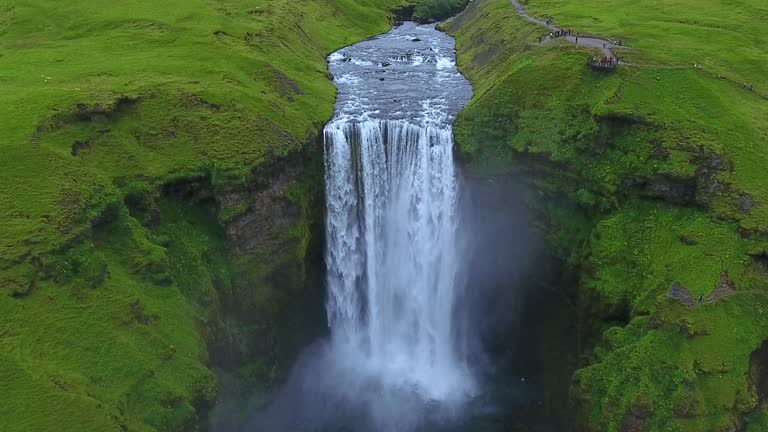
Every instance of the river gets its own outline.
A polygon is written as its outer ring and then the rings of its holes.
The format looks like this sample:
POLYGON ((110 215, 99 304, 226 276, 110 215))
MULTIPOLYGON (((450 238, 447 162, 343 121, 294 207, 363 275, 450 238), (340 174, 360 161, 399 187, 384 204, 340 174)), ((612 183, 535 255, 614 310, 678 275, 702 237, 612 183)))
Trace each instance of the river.
POLYGON ((327 224, 328 312, 333 351, 353 376, 345 385, 353 398, 370 385, 380 389, 368 410, 380 430, 409 430, 417 419, 408 414, 409 408, 419 404, 454 410, 476 392, 460 336, 457 310, 461 285, 457 279, 458 257, 457 177, 453 159, 453 137, 450 123, 471 98, 471 87, 456 69, 453 39, 433 27, 406 23, 379 37, 343 49, 329 57, 330 68, 339 91, 336 114, 325 130, 327 224), (381 400, 400 401, 407 405, 395 408, 398 415, 392 415, 391 407, 382 408, 381 400))

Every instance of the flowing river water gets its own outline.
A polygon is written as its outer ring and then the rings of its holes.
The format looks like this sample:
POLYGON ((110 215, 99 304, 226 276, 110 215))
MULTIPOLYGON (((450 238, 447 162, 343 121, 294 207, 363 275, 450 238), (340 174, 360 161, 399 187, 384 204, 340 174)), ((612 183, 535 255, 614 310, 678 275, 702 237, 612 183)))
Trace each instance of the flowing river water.
POLYGON ((330 67, 339 91, 336 116, 325 128, 327 223, 328 315, 333 347, 362 375, 377 381, 384 391, 411 391, 430 403, 459 403, 474 394, 474 384, 466 362, 465 346, 458 338, 454 309, 459 306, 457 223, 457 178, 453 160, 452 120, 471 98, 471 87, 455 67, 453 39, 432 27, 406 23, 379 37, 343 49, 329 57, 330 67))
MULTIPOLYGON (((405 23, 382 35, 337 51, 327 59, 338 90, 335 117, 325 126, 327 313, 330 337, 311 345, 298 361, 284 386, 266 410, 252 418, 245 430, 328 432, 493 431, 510 430, 499 403, 525 415, 540 407, 550 415, 553 411, 541 394, 532 399, 539 360, 520 355, 505 330, 520 308, 509 287, 522 277, 514 268, 524 268, 533 254, 527 228, 516 229, 510 221, 509 196, 501 196, 492 181, 463 180, 454 163, 452 122, 473 96, 470 84, 456 69, 453 38, 432 26, 405 23), (518 384, 496 383, 501 373, 507 378, 525 370, 518 384), (468 199, 466 190, 475 188, 474 199, 468 199), (499 346, 487 350, 482 344, 499 346), (482 353, 496 350, 490 357, 482 353)), ((536 345, 539 337, 536 329, 525 333, 534 339, 527 346, 536 345)), ((538 423, 523 419, 521 425, 538 423)), ((549 342, 558 343, 549 333, 549 342)))

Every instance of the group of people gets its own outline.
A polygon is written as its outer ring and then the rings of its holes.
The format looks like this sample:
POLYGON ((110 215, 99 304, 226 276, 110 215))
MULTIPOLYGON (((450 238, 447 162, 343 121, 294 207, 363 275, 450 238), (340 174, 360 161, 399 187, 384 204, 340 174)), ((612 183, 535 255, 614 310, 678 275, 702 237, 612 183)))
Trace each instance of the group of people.
POLYGON ((572 35, 573 31, 570 29, 564 29, 566 30, 560 29, 562 30, 558 30, 555 32, 551 32, 549 36, 550 38, 551 39, 559 37, 563 37, 572 35))
POLYGON ((592 66, 610 68, 618 66, 619 62, 618 58, 605 56, 601 58, 595 57, 590 57, 588 60, 588 64, 592 66))
MULTIPOLYGON (((593 67, 612 68, 619 66, 619 59, 611 56, 605 56, 601 58, 595 57, 588 58, 588 64, 593 67)), ((549 38, 553 39, 561 37, 575 36, 575 43, 579 45, 579 39, 578 34, 571 29, 557 29, 557 30, 549 33, 549 38)), ((553 17, 548 17, 544 23, 548 26, 553 27, 553 17)), ((617 40, 614 45, 623 46, 623 40, 617 40)), ((543 37, 539 37, 538 43, 542 42, 543 37)), ((603 45, 604 50, 608 47, 605 42, 603 45)))

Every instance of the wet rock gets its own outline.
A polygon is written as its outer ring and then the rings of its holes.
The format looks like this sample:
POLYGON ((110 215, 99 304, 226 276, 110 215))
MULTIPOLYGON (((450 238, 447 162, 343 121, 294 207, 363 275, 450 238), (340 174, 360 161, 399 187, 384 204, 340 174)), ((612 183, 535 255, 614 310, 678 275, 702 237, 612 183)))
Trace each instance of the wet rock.
POLYGON ((711 301, 715 301, 736 292, 736 287, 734 282, 730 279, 727 271, 722 272, 717 286, 710 297, 711 301))
POLYGON ((420 42, 423 40, 419 38, 414 38, 410 41, 415 42, 420 42))
POLYGON ((161 214, 160 210, 156 207, 151 207, 146 211, 146 215, 144 220, 144 224, 151 228, 156 227, 160 224, 161 220, 161 214))
POLYGON ((768 402, 768 340, 765 341, 751 353, 749 361, 749 373, 748 378, 749 386, 755 391, 758 401, 757 407, 768 402))
POLYGON ((182 178, 165 184, 162 188, 162 194, 166 196, 171 196, 186 204, 193 205, 205 202, 210 202, 214 200, 214 194, 210 184, 209 179, 203 176, 195 176, 197 177, 182 178))
POLYGON ((754 202, 752 196, 748 194, 744 193, 746 194, 742 194, 740 201, 740 207, 741 211, 745 214, 749 214, 751 210, 754 206, 754 202))

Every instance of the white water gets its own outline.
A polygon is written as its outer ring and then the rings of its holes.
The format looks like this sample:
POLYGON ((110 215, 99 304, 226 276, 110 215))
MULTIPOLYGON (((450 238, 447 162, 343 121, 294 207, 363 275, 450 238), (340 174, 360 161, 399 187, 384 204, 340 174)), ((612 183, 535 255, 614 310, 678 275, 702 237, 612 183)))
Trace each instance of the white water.
POLYGON ((369 120, 361 122, 343 120, 326 126, 326 187, 328 212, 327 216, 328 316, 335 348, 356 359, 362 372, 376 375, 386 385, 409 388, 431 401, 459 400, 473 393, 473 383, 463 359, 464 355, 454 343, 453 314, 457 299, 456 180, 452 154, 452 134, 449 127, 432 125, 428 122, 413 124, 405 121, 369 120))
POLYGON ((452 57, 445 57, 445 52, 453 52, 453 40, 429 26, 410 25, 400 27, 381 37, 346 49, 328 58, 340 92, 335 119, 325 127, 327 226, 328 317, 331 333, 330 355, 342 363, 349 374, 340 385, 369 388, 365 383, 375 383, 379 399, 392 399, 392 395, 408 394, 404 401, 436 405, 453 411, 475 393, 475 385, 454 322, 463 285, 457 282, 457 179, 453 159, 453 139, 450 123, 472 94, 466 82, 457 71, 452 57), (386 69, 380 66, 393 58, 411 59, 403 64, 392 64, 386 69), (346 60, 365 56, 366 62, 346 60))

